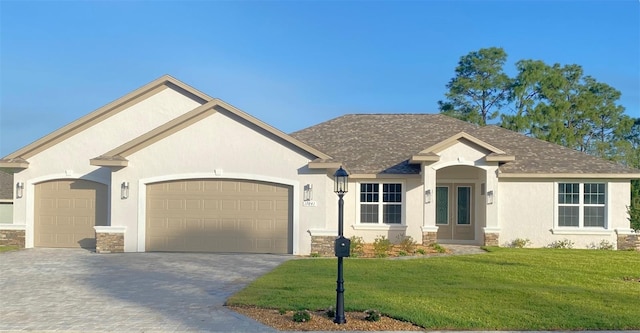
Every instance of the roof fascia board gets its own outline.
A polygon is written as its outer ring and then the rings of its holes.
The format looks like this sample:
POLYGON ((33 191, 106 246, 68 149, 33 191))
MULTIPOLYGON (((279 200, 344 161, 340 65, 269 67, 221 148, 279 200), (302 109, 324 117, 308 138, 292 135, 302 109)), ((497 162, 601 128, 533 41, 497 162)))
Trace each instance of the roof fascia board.
POLYGON ((440 156, 439 156, 435 154, 431 154, 427 155, 414 155, 410 158, 409 162, 413 164, 418 164, 424 162, 437 162, 440 160, 440 156))
POLYGON ((313 162, 313 161, 308 163, 309 170, 310 169, 337 169, 343 165, 341 162, 313 162))
POLYGON ((216 101, 218 106, 224 109, 270 133, 319 158, 324 159, 330 159, 332 157, 312 147, 269 125, 254 117, 224 101, 217 98, 213 100, 216 101))
POLYGON ((22 159, 15 160, 7 159, 2 159, 4 160, 0 160, 0 168, 5 169, 26 169, 29 167, 29 163, 26 161, 22 159))
POLYGON ((587 173, 584 174, 572 173, 516 173, 501 173, 497 176, 500 178, 536 178, 559 179, 561 178, 566 179, 640 179, 640 173, 626 174, 621 173, 617 174, 611 174, 587 173))
POLYGON ((102 158, 98 157, 90 160, 90 165, 94 166, 113 167, 127 167, 128 165, 128 160, 124 159, 114 159, 102 158))
POLYGON ((513 155, 508 155, 504 154, 506 155, 488 155, 484 158, 488 162, 510 162, 515 161, 515 156, 513 155))
POLYGON ((165 75, 114 101, 80 118, 20 149, 4 158, 9 159, 20 157, 26 159, 33 156, 70 137, 118 113, 135 104, 168 88, 172 88, 179 87, 182 93, 186 93, 200 102, 204 103, 212 98, 168 75, 165 75))
POLYGON ((420 152, 420 154, 431 153, 438 153, 445 149, 450 147, 460 141, 460 139, 465 139, 471 142, 496 154, 503 155, 506 153, 496 147, 485 142, 465 132, 460 132, 420 152))

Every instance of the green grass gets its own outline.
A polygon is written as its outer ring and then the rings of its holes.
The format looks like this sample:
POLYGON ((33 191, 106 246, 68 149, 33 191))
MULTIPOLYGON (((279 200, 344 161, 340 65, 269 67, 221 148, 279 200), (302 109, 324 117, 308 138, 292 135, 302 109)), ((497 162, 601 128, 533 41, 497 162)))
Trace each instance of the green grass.
MULTIPOLYGON (((345 309, 349 311, 380 310, 384 315, 414 323, 427 329, 440 330, 614 330, 640 329, 640 253, 624 251, 489 248, 490 253, 478 255, 439 257, 408 260, 366 259, 345 259, 345 309)), ((317 259, 290 260, 230 298, 227 305, 248 305, 278 309, 324 309, 335 304, 336 272, 336 260, 317 259)))
POLYGON ((17 250, 20 248, 18 246, 4 245, 0 245, 0 254, 1 252, 5 252, 17 250))

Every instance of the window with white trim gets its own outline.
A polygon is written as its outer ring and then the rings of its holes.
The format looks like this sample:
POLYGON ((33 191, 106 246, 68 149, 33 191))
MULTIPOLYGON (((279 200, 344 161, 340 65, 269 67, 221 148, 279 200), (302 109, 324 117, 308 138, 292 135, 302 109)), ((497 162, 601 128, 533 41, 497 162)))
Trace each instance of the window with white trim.
POLYGON ((360 183, 360 223, 369 224, 402 224, 402 205, 403 201, 402 184, 398 183, 360 183))
POLYGON ((606 228, 606 187, 604 183, 558 183, 558 218, 557 222, 559 227, 593 227, 606 228))

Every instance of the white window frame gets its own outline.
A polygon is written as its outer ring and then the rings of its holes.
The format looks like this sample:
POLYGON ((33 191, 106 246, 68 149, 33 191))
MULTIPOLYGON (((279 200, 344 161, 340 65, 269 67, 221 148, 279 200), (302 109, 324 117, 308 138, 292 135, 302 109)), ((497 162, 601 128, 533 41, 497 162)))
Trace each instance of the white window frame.
POLYGON ((554 225, 553 234, 559 234, 582 233, 592 233, 597 234, 600 232, 610 233, 610 227, 608 209, 610 205, 609 201, 608 188, 607 182, 599 181, 569 180, 564 181, 558 181, 554 183, 554 225), (577 204, 560 204, 558 199, 559 195, 559 184, 578 184, 579 189, 578 194, 579 199, 577 204), (584 198, 585 190, 585 184, 593 184, 604 185, 604 204, 585 204, 584 198), (559 226, 559 206, 578 207, 578 226, 559 226), (585 212, 584 214, 585 207, 604 207, 604 226, 585 226, 584 223, 585 212))
POLYGON ((356 198, 357 202, 356 217, 356 225, 362 227, 391 227, 389 228, 398 227, 406 227, 406 214, 405 210, 406 194, 406 184, 402 181, 397 181, 389 180, 387 181, 362 181, 356 183, 356 198), (378 203, 369 203, 370 204, 378 204, 378 223, 366 222, 361 222, 361 204, 369 204, 366 202, 360 202, 361 188, 361 184, 378 184, 378 203), (402 198, 401 202, 397 202, 383 203, 383 184, 400 184, 402 188, 401 193, 402 198), (384 218, 383 215, 385 205, 399 205, 401 206, 401 219, 400 223, 383 223, 384 218))

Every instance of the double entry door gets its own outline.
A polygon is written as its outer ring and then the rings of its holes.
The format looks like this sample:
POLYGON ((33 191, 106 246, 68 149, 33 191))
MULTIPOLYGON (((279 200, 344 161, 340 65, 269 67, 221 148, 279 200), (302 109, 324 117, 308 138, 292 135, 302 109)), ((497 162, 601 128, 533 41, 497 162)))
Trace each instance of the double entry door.
POLYGON ((473 205, 473 184, 452 184, 438 184, 436 188, 436 224, 438 228, 437 236, 438 240, 475 240, 475 227, 473 205))

